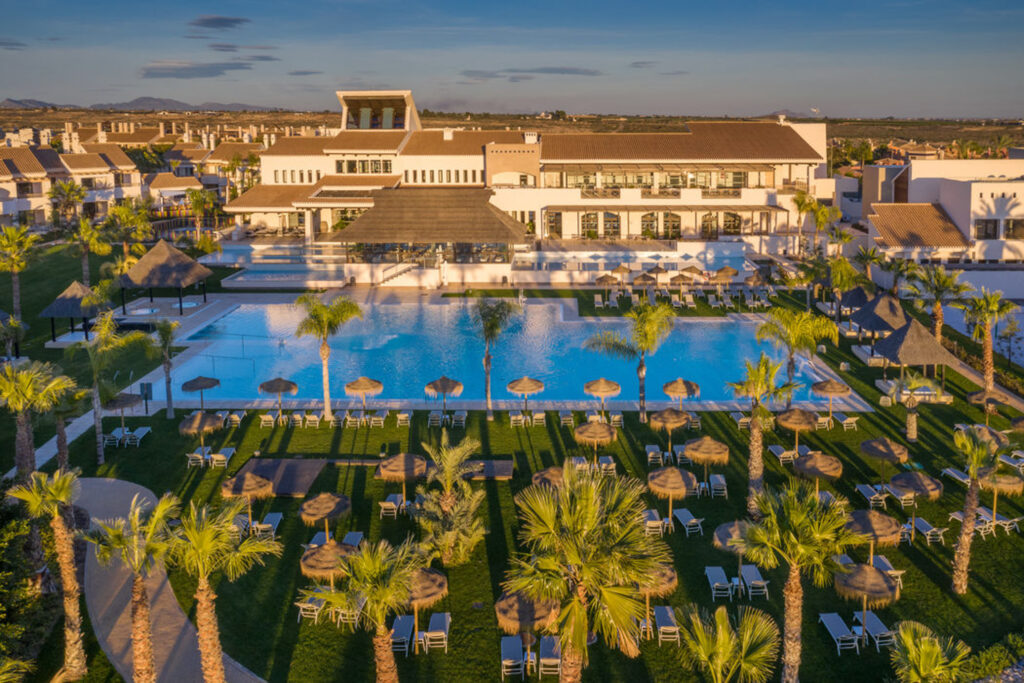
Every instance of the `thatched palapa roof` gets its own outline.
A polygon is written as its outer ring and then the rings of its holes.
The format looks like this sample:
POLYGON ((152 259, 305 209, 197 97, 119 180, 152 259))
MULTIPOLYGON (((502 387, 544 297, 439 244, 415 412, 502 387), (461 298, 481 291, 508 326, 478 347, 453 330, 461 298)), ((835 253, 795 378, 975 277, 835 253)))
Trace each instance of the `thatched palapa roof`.
POLYGON ((48 306, 39 313, 40 318, 91 318, 96 316, 101 307, 95 304, 84 304, 83 301, 87 299, 92 300, 96 297, 94 291, 77 280, 70 285, 48 306))
POLYGON ((862 330, 870 332, 892 332, 907 324, 907 318, 898 300, 888 294, 881 294, 869 302, 850 316, 850 320, 859 326, 862 330))
POLYGON ((956 367, 958 360, 936 340, 933 334, 918 321, 911 319, 908 323, 874 345, 875 353, 892 363, 900 365, 943 365, 956 367))
POLYGON ((161 240, 144 255, 120 278, 122 287, 158 288, 165 287, 186 287, 209 278, 213 272, 165 241, 161 240))

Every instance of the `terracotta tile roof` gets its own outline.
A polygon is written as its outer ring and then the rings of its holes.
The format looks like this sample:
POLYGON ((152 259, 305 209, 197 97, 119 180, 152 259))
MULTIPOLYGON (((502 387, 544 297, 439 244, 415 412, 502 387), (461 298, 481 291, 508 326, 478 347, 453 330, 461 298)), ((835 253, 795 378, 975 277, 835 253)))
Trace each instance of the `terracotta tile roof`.
POLYGON ((225 211, 239 213, 264 210, 268 211, 293 210, 293 202, 304 200, 309 197, 313 189, 314 185, 270 184, 261 183, 251 188, 234 200, 225 205, 225 211))
POLYGON ((67 169, 61 161, 61 156, 55 149, 48 147, 32 148, 33 154, 39 162, 49 174, 67 175, 67 169))
POLYGON ((324 151, 329 153, 334 152, 346 152, 369 151, 376 152, 397 151, 407 134, 407 131, 377 130, 352 130, 350 131, 343 131, 330 140, 329 144, 325 146, 324 151))
POLYGON ((205 160, 208 163, 219 163, 226 164, 230 162, 237 154, 244 162, 250 153, 259 153, 263 148, 260 143, 224 142, 218 145, 209 155, 205 160))
POLYGON ((173 145, 180 139, 180 135, 168 133, 153 140, 152 143, 153 145, 159 144, 161 145, 166 144, 173 145))
POLYGON ((169 172, 145 175, 144 182, 151 190, 171 190, 202 189, 202 186, 194 176, 189 176, 179 177, 169 172))
POLYGON ((877 240, 882 246, 893 248, 932 247, 950 247, 954 248, 969 247, 969 242, 939 204, 876 203, 872 205, 869 220, 878 232, 877 240))
POLYGON ((111 143, 88 143, 82 145, 83 149, 88 153, 98 154, 104 157, 111 166, 123 171, 138 170, 135 164, 128 156, 118 145, 111 143))
POLYGON ((482 155, 484 146, 489 143, 523 143, 523 131, 512 131, 478 130, 470 131, 456 130, 452 131, 452 140, 445 141, 443 130, 414 131, 402 151, 402 155, 421 156, 446 155, 482 155))
POLYGON ((302 156, 321 155, 327 147, 331 145, 334 138, 325 136, 295 136, 281 138, 273 145, 262 153, 263 155, 302 156))
POLYGON ((105 172, 110 170, 110 166, 106 162, 103 157, 98 154, 83 153, 81 154, 61 154, 60 159, 67 169, 73 172, 87 172, 94 171, 105 172))
POLYGON ((121 133, 109 132, 106 135, 107 142, 118 144, 142 144, 149 143, 160 137, 160 128, 136 128, 135 132, 125 132, 121 133))
POLYGON ((193 164, 201 162, 209 155, 210 151, 200 147, 194 147, 183 145, 175 145, 173 148, 164 153, 164 159, 169 162, 172 161, 178 161, 182 162, 187 161, 193 164))
POLYGON ((767 122, 692 122, 687 125, 689 132, 673 133, 595 133, 570 134, 550 133, 542 135, 541 161, 606 160, 675 160, 680 159, 700 161, 719 160, 768 160, 777 161, 800 160, 821 160, 821 156, 791 127, 767 122))
POLYGON ((32 149, 25 147, 0 147, 0 165, 6 166, 6 174, 12 178, 29 177, 42 177, 46 176, 46 170, 33 153, 32 149))

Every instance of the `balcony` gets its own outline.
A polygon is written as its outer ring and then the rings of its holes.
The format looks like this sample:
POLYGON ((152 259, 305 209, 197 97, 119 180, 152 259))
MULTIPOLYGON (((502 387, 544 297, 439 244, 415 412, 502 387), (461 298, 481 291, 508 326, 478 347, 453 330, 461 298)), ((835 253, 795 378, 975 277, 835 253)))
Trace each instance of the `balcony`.
POLYGON ((702 199, 716 199, 741 198, 742 190, 738 188, 716 188, 714 189, 702 189, 701 193, 702 199))
POLYGON ((620 190, 617 188, 591 188, 587 189, 580 189, 580 195, 581 199, 597 199, 612 198, 616 199, 620 197, 620 190))
POLYGON ((641 197, 645 199, 679 199, 681 195, 679 188, 661 188, 657 189, 649 188, 644 188, 641 192, 641 197))
POLYGON ((808 184, 804 181, 783 181, 776 191, 780 194, 794 194, 799 191, 808 192, 808 184))

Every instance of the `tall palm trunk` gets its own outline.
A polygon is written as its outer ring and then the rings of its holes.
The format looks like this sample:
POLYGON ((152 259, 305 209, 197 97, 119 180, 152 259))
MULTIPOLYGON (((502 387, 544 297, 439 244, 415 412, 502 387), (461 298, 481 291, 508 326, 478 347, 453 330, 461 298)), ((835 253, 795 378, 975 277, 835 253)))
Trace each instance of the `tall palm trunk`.
POLYGON ((647 423, 645 387, 646 372, 645 353, 641 350, 639 358, 639 363, 637 369, 637 373, 639 389, 639 418, 641 423, 647 423))
POLYGON ((201 665, 205 683, 225 683, 225 676, 218 624, 215 608, 215 600, 216 596, 207 577, 200 577, 195 595, 197 601, 196 614, 197 636, 201 659, 201 665))
POLYGON ((152 645, 152 636, 149 599, 143 575, 136 573, 133 577, 131 605, 132 635, 133 683, 155 683, 156 675, 152 645))
POLYGON ((172 388, 172 380, 171 376, 172 364, 169 355, 165 355, 162 363, 165 376, 165 386, 166 414, 166 419, 174 419, 174 414, 172 388))
POLYGON ((82 282, 86 287, 90 286, 89 252, 88 248, 83 246, 81 258, 82 274, 82 282))
POLYGON ((78 680, 86 675, 87 665, 83 642, 80 607, 80 589, 77 578, 71 532, 65 523, 62 514, 55 514, 50 521, 61 579, 63 596, 65 649, 64 658, 64 671, 66 680, 78 680))
POLYGON ((933 334, 938 342, 942 343, 942 331, 944 323, 944 312, 940 301, 936 300, 932 310, 933 322, 933 334))
POLYGON ((979 504, 979 496, 980 486, 977 478, 972 478, 968 487, 963 513, 963 520, 953 560, 953 592, 962 595, 967 593, 971 546, 975 529, 977 511, 979 504))
POLYGON ((801 658, 801 636, 803 592, 799 570, 796 566, 790 565, 788 576, 784 589, 784 632, 783 653, 782 657, 783 667, 781 680, 785 683, 799 683, 799 669, 801 658))
POLYGON ((332 422, 333 416, 331 406, 329 366, 329 361, 331 350, 328 343, 325 339, 320 342, 319 353, 322 364, 322 376, 324 403, 324 419, 328 422, 332 422))
POLYGON ((486 407, 489 414, 492 410, 491 381, 492 357, 489 350, 490 346, 489 342, 485 342, 485 354, 483 359, 483 363, 485 375, 485 385, 486 407))
POLYGON ((866 263, 864 264, 865 270, 865 276, 869 281, 873 279, 872 278, 871 263, 866 263))
POLYGON ((19 271, 15 270, 11 272, 12 292, 12 306, 13 316, 16 320, 21 321, 22 317, 21 297, 20 276, 19 271))
POLYGON ((94 427, 97 451, 98 463, 100 465, 104 464, 104 448, 102 426, 102 409, 99 386, 98 381, 93 385, 91 393, 94 427))
POLYGON ((123 256, 126 261, 129 257, 129 245, 127 240, 122 240, 122 244, 123 256))
POLYGON ((764 491, 763 437, 761 419, 756 414, 757 407, 755 403, 749 429, 750 437, 748 467, 748 490, 747 507, 748 513, 755 521, 760 517, 755 497, 764 491))
POLYGON ((986 391, 992 391, 994 388, 994 368, 992 327, 991 322, 987 321, 983 327, 983 363, 984 387, 986 391))
MULTIPOLYGON (((794 382, 795 372, 796 369, 795 354, 790 350, 787 355, 786 373, 787 377, 787 381, 790 385, 794 382)), ((788 392, 786 399, 786 408, 789 409, 792 404, 792 392, 788 392)))
POLYGON ((66 427, 67 416, 58 413, 55 420, 56 442, 56 454, 58 469, 66 472, 69 468, 69 458, 68 443, 66 427))
POLYGON ((22 485, 28 482, 31 474, 35 469, 35 461, 31 419, 29 411, 22 411, 16 414, 16 444, 17 482, 22 485))
POLYGON ((916 442, 918 438, 918 418, 917 405, 915 399, 910 399, 906 406, 907 413, 906 418, 906 432, 907 440, 912 443, 916 442))
POLYGON ((374 634, 373 641, 376 675, 376 683, 399 683, 397 667, 391 645, 390 632, 385 628, 378 628, 374 634))
POLYGON ((562 652, 560 675, 559 679, 560 683, 577 683, 582 680, 583 662, 582 656, 573 647, 565 647, 562 652))
POLYGON ((195 218, 195 225, 196 231, 195 238, 197 242, 201 238, 202 220, 202 215, 199 212, 195 218))

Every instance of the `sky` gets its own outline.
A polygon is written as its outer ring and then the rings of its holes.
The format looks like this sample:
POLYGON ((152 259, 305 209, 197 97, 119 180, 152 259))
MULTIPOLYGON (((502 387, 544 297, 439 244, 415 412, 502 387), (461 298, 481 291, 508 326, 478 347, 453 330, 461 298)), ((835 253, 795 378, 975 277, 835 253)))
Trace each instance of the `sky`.
POLYGON ((301 110, 339 110, 336 89, 411 89, 419 107, 448 111, 533 112, 560 109, 576 113, 752 116, 784 109, 836 117, 1024 117, 1024 4, 1018 0, 899 0, 892 2, 818 0, 792 3, 647 0, 643 3, 561 0, 492 3, 470 0, 444 0, 439 2, 351 0, 176 2, 35 0, 6 5, 0 25, 0 98, 31 98, 62 104, 120 103, 141 96, 168 97, 189 102, 239 102, 301 110))

